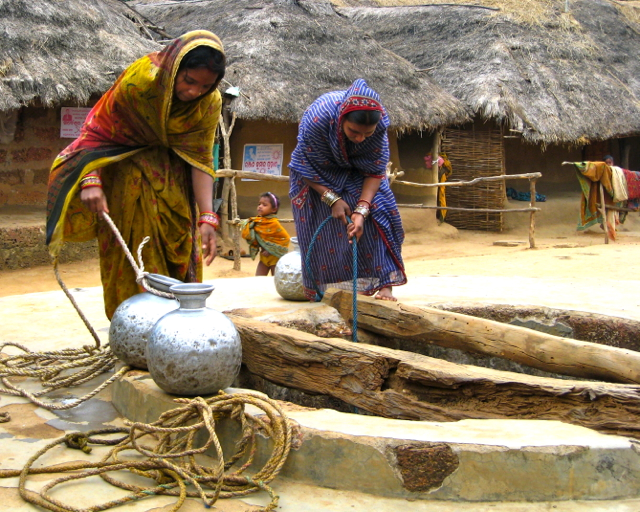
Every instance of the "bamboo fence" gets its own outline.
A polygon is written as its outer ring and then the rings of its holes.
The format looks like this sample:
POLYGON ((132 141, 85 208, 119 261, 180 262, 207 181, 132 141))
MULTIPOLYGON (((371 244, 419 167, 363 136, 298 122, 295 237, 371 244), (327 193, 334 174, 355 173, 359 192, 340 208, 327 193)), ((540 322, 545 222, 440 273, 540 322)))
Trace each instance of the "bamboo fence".
MULTIPOLYGON (((502 132, 498 129, 472 130, 453 129, 449 128, 444 133, 441 144, 443 152, 447 154, 453 170, 452 177, 461 182, 469 181, 479 177, 504 176, 504 149, 502 132)), ((503 231, 503 217, 506 193, 504 180, 489 180, 480 182, 475 186, 458 187, 447 190, 447 205, 455 208, 447 208, 447 222, 460 229, 503 231)))

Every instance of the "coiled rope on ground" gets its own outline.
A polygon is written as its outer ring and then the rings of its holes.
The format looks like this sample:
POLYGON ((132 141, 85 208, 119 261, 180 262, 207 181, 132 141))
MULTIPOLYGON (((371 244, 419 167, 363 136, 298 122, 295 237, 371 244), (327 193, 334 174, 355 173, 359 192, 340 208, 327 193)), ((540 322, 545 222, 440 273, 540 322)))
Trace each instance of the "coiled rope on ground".
POLYGON ((174 399, 180 406, 164 413, 153 423, 126 422, 130 428, 108 428, 82 433, 69 434, 45 446, 32 456, 21 470, 0 470, 0 478, 19 476, 19 493, 25 501, 54 512, 97 512, 157 495, 175 496, 177 499, 170 512, 178 511, 187 497, 200 498, 208 509, 220 498, 240 497, 262 490, 270 495, 270 503, 261 510, 269 512, 276 508, 279 498, 268 484, 277 476, 287 458, 292 442, 292 430, 290 422, 277 402, 265 397, 250 393, 220 394, 206 399, 201 397, 174 399), (97 475, 111 484, 131 493, 126 496, 100 504, 80 509, 52 497, 49 492, 58 485, 97 475), (63 445, 90 453, 90 444, 115 445, 102 460, 94 462, 73 462, 44 467, 33 467, 37 460, 55 447, 63 445), (227 416, 240 424, 241 438, 236 442, 234 455, 225 462, 215 427, 219 420, 227 416), (272 452, 262 467, 251 476, 243 474, 255 460, 258 447, 257 432, 271 440, 272 452), (26 488, 27 479, 30 474, 64 474, 47 484, 37 493, 26 488), (122 481, 107 473, 126 470, 133 474, 154 480, 156 485, 145 487, 122 481), (209 467, 196 462, 195 455, 214 451, 214 464, 209 467), (264 416, 255 416, 244 411, 247 403, 263 411, 264 416), (209 435, 202 446, 195 447, 196 435, 203 430, 209 435), (94 437, 116 433, 127 434, 115 440, 102 439, 94 437), (123 459, 124 452, 134 452, 132 457, 123 459), (233 466, 239 466, 235 470, 228 472, 233 466))

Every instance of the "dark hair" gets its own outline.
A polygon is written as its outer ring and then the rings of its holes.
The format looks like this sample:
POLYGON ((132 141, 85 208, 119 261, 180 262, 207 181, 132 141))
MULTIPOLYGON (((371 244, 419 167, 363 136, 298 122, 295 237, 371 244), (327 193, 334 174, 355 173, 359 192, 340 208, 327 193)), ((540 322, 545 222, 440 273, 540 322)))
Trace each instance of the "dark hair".
POLYGON ((278 211, 280 203, 278 196, 270 192, 265 192, 259 197, 262 198, 268 198, 269 202, 273 208, 277 211, 278 211))
POLYGON ((380 121, 381 117, 381 112, 373 110, 357 110, 346 113, 344 117, 347 120, 357 125, 370 126, 376 125, 380 121))
POLYGON ((614 156, 608 155, 606 155, 603 157, 603 161, 607 161, 605 160, 610 159, 615 161, 613 157, 614 156))
POLYGON ((218 75, 218 83, 224 77, 226 64, 225 54, 209 46, 202 45, 195 48, 187 53, 182 59, 178 68, 178 72, 184 69, 190 69, 205 68, 218 75))

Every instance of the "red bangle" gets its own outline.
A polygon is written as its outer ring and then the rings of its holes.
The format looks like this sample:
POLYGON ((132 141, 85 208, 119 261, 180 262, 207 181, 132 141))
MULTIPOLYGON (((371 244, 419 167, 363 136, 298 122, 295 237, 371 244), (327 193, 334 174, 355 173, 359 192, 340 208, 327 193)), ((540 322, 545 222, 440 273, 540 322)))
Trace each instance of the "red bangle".
POLYGON ((199 228, 203 224, 208 224, 214 227, 215 230, 217 230, 220 224, 220 219, 218 215, 214 212, 209 211, 205 211, 200 213, 199 220, 197 224, 199 228))
POLYGON ((364 199, 360 199, 357 201, 357 205, 358 204, 362 202, 367 203, 369 210, 371 207, 371 203, 368 201, 364 199))
POLYGON ((95 175, 88 175, 81 179, 79 185, 81 189, 92 187, 98 187, 102 188, 102 182, 100 177, 95 175))

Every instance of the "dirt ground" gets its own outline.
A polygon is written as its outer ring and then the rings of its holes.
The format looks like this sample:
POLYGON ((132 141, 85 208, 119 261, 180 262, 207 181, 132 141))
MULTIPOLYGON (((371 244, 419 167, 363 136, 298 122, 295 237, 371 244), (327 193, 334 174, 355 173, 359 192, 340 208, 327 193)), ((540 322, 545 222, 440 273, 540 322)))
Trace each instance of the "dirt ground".
MULTIPOLYGON (((629 279, 630 264, 640 259, 640 216, 632 213, 619 228, 617 239, 605 246, 603 232, 598 226, 578 233, 575 228, 579 203, 574 195, 557 197, 540 204, 542 211, 536 214, 535 249, 529 249, 529 214, 515 213, 505 215, 505 229, 502 233, 459 230, 446 223, 438 223, 430 210, 402 210, 406 236, 403 253, 408 277, 438 275, 467 275, 571 278, 584 276, 586 271, 595 271, 609 279, 629 279)), ((0 296, 57 290, 59 286, 50 266, 0 272, 0 296)), ((60 270, 63 281, 69 288, 101 286, 97 259, 61 265, 60 270)), ((204 280, 250 276, 254 275, 257 262, 245 257, 241 259, 241 271, 233 271, 233 261, 218 256, 210 267, 205 268, 204 280)), ((522 207, 522 203, 509 202, 513 208, 522 207)))

